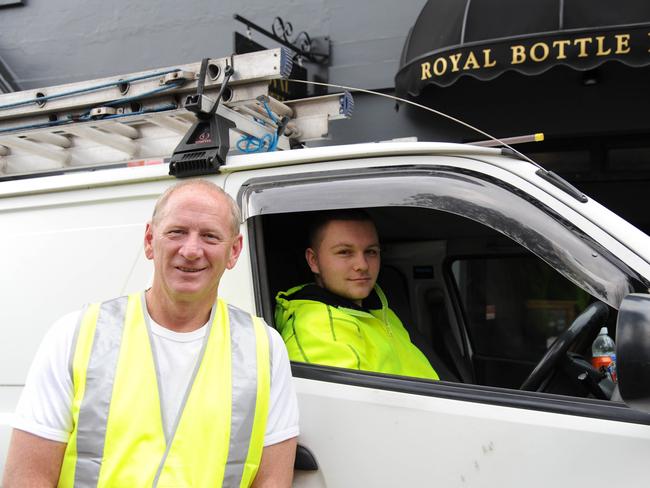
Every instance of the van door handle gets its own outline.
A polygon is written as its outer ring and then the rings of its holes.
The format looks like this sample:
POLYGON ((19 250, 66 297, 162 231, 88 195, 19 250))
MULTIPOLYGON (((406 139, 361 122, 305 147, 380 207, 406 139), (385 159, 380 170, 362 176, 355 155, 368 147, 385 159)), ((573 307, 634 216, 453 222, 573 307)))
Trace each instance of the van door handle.
POLYGON ((296 470, 313 471, 318 470, 318 465, 314 455, 309 449, 299 444, 297 446, 294 468, 296 470))

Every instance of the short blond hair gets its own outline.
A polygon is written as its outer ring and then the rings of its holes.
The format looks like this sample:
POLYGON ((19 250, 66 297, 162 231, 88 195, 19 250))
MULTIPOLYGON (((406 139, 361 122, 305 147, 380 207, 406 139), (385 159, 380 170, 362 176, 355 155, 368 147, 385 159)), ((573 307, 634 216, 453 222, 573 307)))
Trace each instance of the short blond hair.
POLYGON ((203 188, 220 194, 226 201, 229 207, 231 220, 231 227, 233 236, 239 234, 241 218, 241 214, 238 206, 234 199, 220 187, 212 182, 204 179, 192 179, 181 181, 166 189, 159 197, 154 207, 151 220, 152 224, 155 224, 164 210, 167 203, 172 194, 183 188, 195 186, 203 188))

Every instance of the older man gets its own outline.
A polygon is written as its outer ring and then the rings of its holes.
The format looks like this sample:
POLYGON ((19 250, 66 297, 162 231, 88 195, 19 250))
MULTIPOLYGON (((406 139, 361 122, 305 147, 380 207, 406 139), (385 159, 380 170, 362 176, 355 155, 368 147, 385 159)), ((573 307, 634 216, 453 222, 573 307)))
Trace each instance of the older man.
POLYGON ((189 180, 170 188, 162 195, 144 232, 145 257, 154 261, 153 285, 147 291, 88 306, 57 321, 44 340, 31 368, 17 411, 3 487, 88 486, 194 486, 290 486, 298 429, 297 405, 284 345, 278 334, 257 318, 218 299, 219 282, 225 270, 233 268, 242 249, 238 209, 234 201, 217 186, 203 180, 189 180))
POLYGON ((389 307, 385 295, 376 284, 380 266, 380 244, 375 226, 367 213, 357 210, 323 212, 316 215, 310 233, 310 245, 304 253, 316 283, 298 286, 277 295, 275 319, 292 360, 368 371, 433 379, 438 379, 438 375, 424 355, 411 341, 408 333, 397 316, 389 307))

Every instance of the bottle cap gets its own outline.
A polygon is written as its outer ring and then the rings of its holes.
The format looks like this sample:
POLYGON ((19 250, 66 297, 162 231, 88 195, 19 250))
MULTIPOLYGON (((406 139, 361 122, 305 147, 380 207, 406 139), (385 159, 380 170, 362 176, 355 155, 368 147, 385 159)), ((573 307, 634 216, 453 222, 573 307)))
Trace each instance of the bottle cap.
POLYGON ((599 335, 605 334, 606 335, 608 334, 608 330, 606 326, 603 326, 600 330, 599 335))

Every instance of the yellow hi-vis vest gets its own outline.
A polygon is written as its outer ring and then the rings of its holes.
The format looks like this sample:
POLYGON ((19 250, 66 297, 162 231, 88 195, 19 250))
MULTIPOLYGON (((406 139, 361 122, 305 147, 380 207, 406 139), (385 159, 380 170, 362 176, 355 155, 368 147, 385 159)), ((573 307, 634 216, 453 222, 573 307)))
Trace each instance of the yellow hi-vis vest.
POLYGON ((74 388, 72 432, 66 448, 58 487, 249 487, 254 480, 262 454, 270 392, 270 347, 266 327, 259 319, 219 300, 213 308, 206 335, 193 377, 184 396, 172 433, 167 438, 164 432, 158 384, 165 379, 158 376, 150 339, 150 328, 142 307, 144 298, 140 293, 89 306, 86 310, 79 328, 71 364, 74 388))

